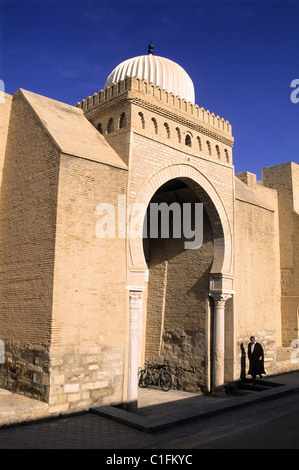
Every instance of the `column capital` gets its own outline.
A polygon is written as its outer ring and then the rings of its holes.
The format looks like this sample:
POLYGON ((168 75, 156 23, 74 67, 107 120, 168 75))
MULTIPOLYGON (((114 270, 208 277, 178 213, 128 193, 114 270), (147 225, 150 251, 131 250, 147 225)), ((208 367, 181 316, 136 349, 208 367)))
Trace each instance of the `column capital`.
POLYGON ((224 308, 225 306, 226 301, 230 298, 231 298, 233 293, 229 292, 225 293, 226 292, 211 292, 209 295, 213 298, 215 305, 215 307, 220 308, 224 308))
POLYGON ((214 344, 213 359, 213 388, 223 387, 225 376, 224 363, 225 365, 225 304, 228 299, 232 297, 232 291, 223 291, 219 290, 219 291, 210 292, 209 295, 213 298, 214 302, 214 336, 213 340, 214 344))
POLYGON ((138 304, 141 299, 142 301, 143 295, 143 291, 139 290, 130 290, 129 295, 130 304, 138 304))

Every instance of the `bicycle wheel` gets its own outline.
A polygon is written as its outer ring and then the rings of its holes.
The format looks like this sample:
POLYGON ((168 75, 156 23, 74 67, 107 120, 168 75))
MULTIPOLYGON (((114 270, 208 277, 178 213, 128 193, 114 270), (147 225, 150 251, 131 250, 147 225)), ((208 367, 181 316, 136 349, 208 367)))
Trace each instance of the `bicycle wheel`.
POLYGON ((148 386, 150 382, 150 372, 147 370, 141 370, 139 374, 139 377, 138 384, 140 388, 144 388, 148 387, 148 386))
POLYGON ((167 371, 161 371, 160 377, 159 380, 159 384, 160 388, 164 391, 168 391, 172 388, 173 384, 173 378, 171 374, 167 371))

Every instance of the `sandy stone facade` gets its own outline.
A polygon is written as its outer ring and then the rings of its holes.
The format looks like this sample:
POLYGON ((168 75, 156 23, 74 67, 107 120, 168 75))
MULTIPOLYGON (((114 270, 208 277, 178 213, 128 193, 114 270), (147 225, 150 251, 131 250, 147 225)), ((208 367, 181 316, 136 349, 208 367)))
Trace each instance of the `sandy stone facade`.
MULTIPOLYGON (((137 369, 147 361, 167 363, 174 375, 174 387, 189 391, 208 390, 240 378, 242 348, 246 348, 252 334, 265 348, 265 367, 268 375, 299 368, 298 361, 292 361, 298 338, 299 280, 299 165, 291 162, 264 169, 262 183, 252 173, 235 174, 232 153, 233 144, 232 127, 228 121, 146 80, 129 76, 72 106, 21 89, 0 104, 1 166, 0 262, 1 266, 0 299, 0 339, 5 343, 5 360, 0 366, 0 386, 48 403, 51 414, 68 413, 95 405, 125 403, 133 407, 138 403, 137 369), (136 212, 140 224, 150 219, 150 205, 163 203, 195 208, 197 203, 203 204, 202 245, 195 249, 185 249, 185 243, 191 239, 183 232, 179 238, 172 233, 173 222, 169 213, 169 237, 136 237, 136 212)), ((193 211, 192 222, 194 228, 196 217, 193 211)))

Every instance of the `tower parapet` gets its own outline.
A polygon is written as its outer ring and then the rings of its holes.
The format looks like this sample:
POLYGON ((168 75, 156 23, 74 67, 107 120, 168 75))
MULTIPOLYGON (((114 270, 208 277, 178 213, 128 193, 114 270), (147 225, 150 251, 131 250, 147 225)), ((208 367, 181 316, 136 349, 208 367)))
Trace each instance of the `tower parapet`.
POLYGON ((137 98, 137 93, 142 101, 143 94, 147 101, 159 102, 159 106, 165 106, 169 109, 173 110, 176 114, 179 113, 184 116, 185 120, 189 119, 193 121, 199 122, 212 128, 224 135, 225 135, 233 146, 232 129, 230 122, 222 117, 199 106, 161 88, 146 80, 142 80, 138 77, 126 77, 125 79, 118 82, 82 100, 75 105, 81 109, 86 113, 96 110, 99 106, 103 107, 105 104, 110 105, 114 100, 117 101, 123 97, 128 99, 137 98))

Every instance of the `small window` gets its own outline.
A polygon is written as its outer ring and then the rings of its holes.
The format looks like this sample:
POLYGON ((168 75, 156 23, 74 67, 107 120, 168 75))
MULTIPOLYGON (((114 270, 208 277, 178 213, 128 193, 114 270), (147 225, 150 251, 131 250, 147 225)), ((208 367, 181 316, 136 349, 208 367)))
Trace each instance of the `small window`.
POLYGON ((189 134, 187 134, 185 138, 185 145, 191 147, 192 145, 191 138, 189 134))
POLYGON ((165 122, 164 125, 167 133, 167 137, 170 138, 170 130, 169 126, 167 122, 165 122))
POLYGON ((209 155, 211 156, 211 145, 209 141, 206 142, 207 146, 209 155))
POLYGON ((138 113, 138 114, 140 118, 142 126, 142 129, 145 129, 145 123, 144 114, 141 112, 138 113))
POLYGON ((103 134, 102 127, 101 123, 99 123, 96 128, 97 128, 98 131, 102 134, 103 134))
POLYGON ((202 151, 202 147, 201 138, 199 137, 197 137, 198 143, 199 151, 202 151))
POLYGON ((107 134, 108 134, 114 131, 114 123, 113 118, 110 118, 108 122, 107 129, 107 134))
POLYGON ((181 143, 181 133, 179 128, 177 126, 176 130, 177 132, 178 142, 181 143))
POLYGON ((126 125, 126 114, 123 112, 120 117, 119 122, 119 129, 124 128, 126 125))
POLYGON ((152 120, 154 127, 155 134, 158 134, 158 126, 157 122, 155 118, 152 118, 152 120))
POLYGON ((216 150, 218 158, 219 160, 221 156, 220 153, 220 149, 218 145, 216 145, 216 150))

